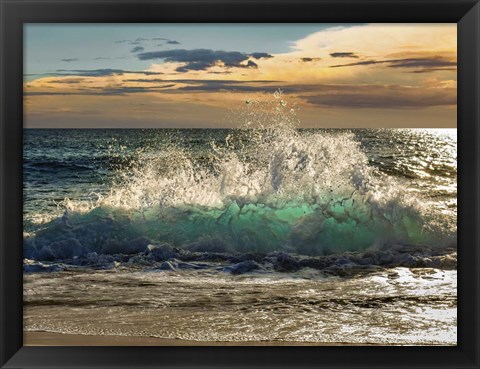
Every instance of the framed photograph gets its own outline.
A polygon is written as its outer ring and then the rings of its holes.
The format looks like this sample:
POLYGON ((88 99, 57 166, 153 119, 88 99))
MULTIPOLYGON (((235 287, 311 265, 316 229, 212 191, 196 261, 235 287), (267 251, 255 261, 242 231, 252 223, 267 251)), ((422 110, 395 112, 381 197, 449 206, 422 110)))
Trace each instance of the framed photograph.
POLYGON ((278 368, 375 368, 479 368, 479 153, 480 7, 477 1, 302 1, 298 2, 174 1, 1 1, 1 289, 1 368, 39 367, 278 368))

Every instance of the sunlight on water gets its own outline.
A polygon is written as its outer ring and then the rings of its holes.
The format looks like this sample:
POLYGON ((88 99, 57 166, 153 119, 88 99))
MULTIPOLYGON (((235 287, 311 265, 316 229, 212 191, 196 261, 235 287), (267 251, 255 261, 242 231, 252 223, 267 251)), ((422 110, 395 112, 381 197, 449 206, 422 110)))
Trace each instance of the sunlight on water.
POLYGON ((405 268, 398 268, 385 272, 380 272, 370 277, 349 279, 329 278, 305 278, 308 274, 296 276, 248 276, 244 277, 216 276, 194 272, 178 274, 162 273, 101 272, 63 275, 61 283, 54 277, 40 281, 33 276, 26 277, 26 307, 25 326, 27 330, 42 330, 75 334, 143 336, 208 341, 256 341, 337 342, 408 345, 451 345, 456 343, 456 300, 455 296, 456 272, 421 269, 414 273, 405 268), (78 292, 78 286, 83 286, 80 299, 73 291, 78 292))

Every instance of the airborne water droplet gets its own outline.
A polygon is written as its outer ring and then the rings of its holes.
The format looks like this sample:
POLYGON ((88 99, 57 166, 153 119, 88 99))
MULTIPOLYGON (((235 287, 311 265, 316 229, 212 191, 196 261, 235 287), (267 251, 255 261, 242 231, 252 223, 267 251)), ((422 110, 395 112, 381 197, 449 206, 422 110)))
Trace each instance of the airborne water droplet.
POLYGON ((273 96, 277 99, 278 99, 283 95, 283 91, 281 89, 277 89, 274 93, 273 96))

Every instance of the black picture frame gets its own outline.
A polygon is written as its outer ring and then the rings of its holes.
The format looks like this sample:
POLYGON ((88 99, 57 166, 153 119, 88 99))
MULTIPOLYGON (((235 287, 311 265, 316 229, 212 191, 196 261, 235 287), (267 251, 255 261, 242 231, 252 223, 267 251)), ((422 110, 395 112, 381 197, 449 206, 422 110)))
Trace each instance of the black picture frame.
POLYGON ((0 367, 6 368, 268 368, 479 368, 479 278, 480 274, 479 251, 480 113, 480 7, 479 0, 333 0, 299 1, 271 0, 247 1, 229 0, 160 0, 156 1, 110 0, 0 0, 1 40, 0 210, 0 279, 1 286, 0 309, 0 367), (454 347, 366 347, 344 346, 308 347, 23 347, 22 254, 22 200, 23 36, 23 23, 38 23, 106 23, 207 22, 219 23, 292 22, 328 23, 383 22, 449 22, 458 24, 458 260, 458 345, 454 347))

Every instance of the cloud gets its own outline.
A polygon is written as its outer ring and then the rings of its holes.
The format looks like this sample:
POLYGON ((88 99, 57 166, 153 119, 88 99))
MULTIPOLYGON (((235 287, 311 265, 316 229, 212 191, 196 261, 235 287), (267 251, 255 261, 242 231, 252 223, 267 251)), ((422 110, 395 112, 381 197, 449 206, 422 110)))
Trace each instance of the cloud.
POLYGON ((187 91, 206 92, 219 92, 223 91, 238 92, 273 92, 277 89, 275 87, 263 86, 236 85, 231 85, 219 83, 210 83, 212 84, 194 85, 180 87, 173 91, 183 92, 187 91))
POLYGON ((411 71, 408 73, 417 73, 415 74, 428 73, 438 71, 455 71, 458 69, 455 67, 453 68, 437 68, 423 69, 411 71))
POLYGON ((205 70, 218 64, 222 64, 226 67, 249 68, 256 68, 259 66, 252 61, 248 60, 251 57, 256 59, 273 57, 269 54, 265 53, 259 53, 247 54, 236 51, 228 51, 204 49, 195 49, 191 50, 180 49, 170 50, 151 52, 141 53, 136 56, 141 60, 163 59, 167 62, 174 62, 185 63, 176 69, 178 72, 195 71, 205 70), (249 61, 245 64, 241 64, 247 61, 249 61))
POLYGON ((389 67, 394 68, 428 68, 449 67, 456 66, 457 62, 455 61, 447 60, 439 56, 429 58, 410 58, 404 59, 392 60, 386 61, 390 63, 389 67))
POLYGON ((118 56, 116 57, 95 57, 94 60, 107 60, 118 59, 116 60, 126 59, 129 57, 125 56, 118 56))
POLYGON ((144 38, 137 38, 134 40, 126 40, 128 39, 122 40, 118 40, 114 42, 116 43, 127 43, 131 45, 139 45, 144 41, 148 41, 148 39, 144 38))
POLYGON ((423 73, 428 71, 439 70, 445 70, 444 67, 450 70, 457 65, 456 61, 449 60, 443 57, 437 56, 432 57, 416 58, 393 59, 376 61, 378 60, 369 60, 353 63, 337 65, 330 66, 330 68, 334 68, 354 66, 364 65, 385 64, 390 68, 424 68, 419 71, 415 72, 423 73))
POLYGON ((167 38, 157 37, 150 40, 155 41, 166 41, 167 44, 177 45, 181 43, 175 40, 169 39, 167 38))
POLYGON ((145 82, 149 83, 158 82, 168 82, 181 83, 192 84, 213 83, 235 84, 250 83, 280 83, 283 81, 275 80, 232 80, 234 79, 227 80, 205 79, 161 79, 155 78, 157 79, 127 79, 123 82, 145 82))
POLYGON ((141 93, 161 91, 164 89, 169 88, 175 86, 174 84, 167 84, 162 86, 142 87, 132 87, 124 86, 120 87, 98 88, 92 88, 88 90, 59 91, 58 92, 52 91, 28 91, 23 94, 29 96, 69 96, 73 95, 84 96, 124 96, 133 93, 141 93))
POLYGON ((314 62, 319 61, 322 59, 320 58, 304 57, 303 57, 299 59, 303 62, 314 62))
POLYGON ((417 88, 394 85, 387 86, 371 85, 325 85, 323 86, 316 86, 320 93, 301 97, 311 104, 328 107, 353 108, 392 109, 424 108, 433 106, 454 105, 457 103, 456 88, 433 88, 417 87, 417 88))
POLYGON ((273 55, 263 52, 255 52, 248 55, 252 57, 255 59, 269 58, 273 58, 273 55))
POLYGON ((62 78, 64 79, 53 80, 49 80, 48 83, 53 84, 78 84, 84 81, 84 79, 82 78, 62 78))
POLYGON ((359 58, 359 56, 352 52, 334 52, 329 54, 331 55, 330 56, 334 58, 359 58))
POLYGON ((272 80, 223 80, 205 79, 201 80, 189 79, 172 80, 178 83, 189 84, 189 86, 180 87, 183 90, 210 91, 226 90, 249 91, 265 91, 274 90, 278 87, 270 85, 280 82, 279 81, 272 80))
POLYGON ((125 71, 118 69, 105 69, 83 70, 76 70, 78 69, 72 70, 60 69, 55 73, 50 73, 50 75, 61 76, 79 76, 98 77, 103 76, 122 75, 125 71))
POLYGON ((214 65, 216 64, 204 61, 191 61, 193 62, 189 62, 184 66, 183 66, 176 68, 176 71, 181 73, 186 72, 191 70, 196 71, 200 71, 205 70, 214 65))
POLYGON ((335 68, 353 66, 370 65, 386 63, 386 61, 364 60, 366 61, 344 64, 334 65, 330 66, 330 68, 335 68))
POLYGON ((77 61, 80 59, 74 58, 65 58, 63 59, 60 60, 64 62, 70 62, 77 61))
POLYGON ((140 78, 136 79, 127 79, 123 81, 125 82, 129 82, 146 83, 154 83, 165 82, 166 80, 155 78, 156 79, 151 79, 140 78))
POLYGON ((144 51, 144 47, 138 46, 136 47, 134 47, 131 51, 131 53, 135 53, 139 52, 144 51))
POLYGON ((136 93, 153 92, 167 88, 173 87, 175 85, 173 84, 167 84, 162 86, 146 87, 127 87, 127 86, 112 88, 101 89, 98 94, 105 95, 124 95, 132 93, 136 93))
POLYGON ((163 73, 158 72, 142 71, 130 71, 118 69, 104 69, 84 70, 76 69, 70 70, 64 69, 60 69, 55 73, 46 73, 46 75, 61 76, 78 76, 97 77, 118 75, 129 74, 159 75, 163 73))

